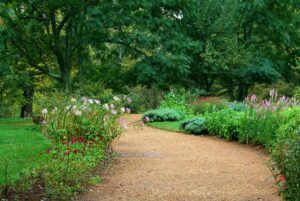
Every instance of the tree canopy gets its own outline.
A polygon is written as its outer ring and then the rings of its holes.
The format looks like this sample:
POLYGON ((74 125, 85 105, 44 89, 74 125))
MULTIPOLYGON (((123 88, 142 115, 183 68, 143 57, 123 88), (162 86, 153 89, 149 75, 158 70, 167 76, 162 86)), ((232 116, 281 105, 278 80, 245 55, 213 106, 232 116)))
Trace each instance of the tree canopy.
POLYGON ((33 96, 34 88, 41 82, 48 80, 54 87, 69 93, 82 89, 87 85, 101 83, 117 92, 123 92, 127 88, 138 84, 166 89, 173 85, 188 88, 202 89, 211 94, 226 94, 233 99, 241 99, 245 97, 252 86, 258 83, 271 83, 282 80, 299 84, 300 32, 300 2, 296 0, 192 0, 188 1, 180 0, 67 0, 63 1, 57 0, 3 0, 0 4, 0 47, 1 87, 6 86, 10 83, 24 92, 26 101, 30 101, 28 96, 33 96), (13 77, 22 78, 24 84, 20 86, 15 84, 13 77))

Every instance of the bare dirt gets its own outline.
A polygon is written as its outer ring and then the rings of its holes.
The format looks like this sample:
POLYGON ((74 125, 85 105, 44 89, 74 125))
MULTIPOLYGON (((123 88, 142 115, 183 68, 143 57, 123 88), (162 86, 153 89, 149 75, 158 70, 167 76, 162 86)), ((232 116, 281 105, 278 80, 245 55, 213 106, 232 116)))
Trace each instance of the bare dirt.
MULTIPOLYGON (((188 201, 192 200, 207 201, 254 201, 258 200, 271 201, 277 201, 281 200, 277 193, 275 181, 267 165, 269 158, 262 150, 253 146, 241 145, 214 137, 206 136, 196 136, 164 131, 148 127, 144 127, 140 132, 135 127, 130 127, 123 135, 114 142, 113 146, 114 150, 120 153, 120 158, 113 166, 106 170, 103 176, 104 180, 102 183, 92 187, 86 192, 79 196, 79 200, 86 201, 113 201, 117 200, 136 201, 154 201, 158 200, 169 201, 188 201)), ((127 119, 131 122, 138 120, 140 115, 130 115, 127 119)))

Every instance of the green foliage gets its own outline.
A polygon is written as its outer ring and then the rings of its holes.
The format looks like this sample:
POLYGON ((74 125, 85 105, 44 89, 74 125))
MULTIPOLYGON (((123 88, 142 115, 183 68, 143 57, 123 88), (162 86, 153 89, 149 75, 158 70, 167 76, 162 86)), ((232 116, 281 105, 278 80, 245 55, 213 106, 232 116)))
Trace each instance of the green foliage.
POLYGON ((116 96, 114 98, 115 100, 110 103, 106 103, 101 105, 99 100, 92 99, 84 97, 78 100, 74 98, 64 104, 60 102, 60 105, 55 105, 51 107, 51 111, 48 112, 48 109, 44 108, 41 112, 44 119, 42 123, 46 126, 48 135, 58 141, 69 140, 74 137, 82 137, 86 140, 90 140, 100 136, 105 142, 109 142, 122 131, 120 126, 118 125, 118 121, 121 115, 126 112, 125 107, 122 107, 123 102, 128 100, 122 100, 116 96))
POLYGON ((297 98, 300 99, 300 87, 296 86, 298 87, 291 87, 293 90, 293 94, 292 95, 297 98))
POLYGON ((164 108, 165 109, 160 109, 152 110, 145 112, 142 118, 144 122, 152 122, 169 121, 177 121, 183 119, 184 115, 181 113, 177 111, 172 109, 164 108))
POLYGON ((24 101, 22 94, 22 90, 20 88, 20 83, 21 81, 23 86, 24 84, 22 78, 22 76, 18 76, 12 69, 5 64, 1 63, 3 62, 1 55, 1 51, 0 53, 0 118, 15 117, 16 117, 19 111, 19 109, 21 105, 24 101))
POLYGON ((241 102, 229 102, 228 105, 229 108, 235 111, 239 112, 246 111, 247 109, 247 108, 246 104, 245 104, 241 102))
POLYGON ((144 86, 139 85, 137 86, 129 89, 129 93, 128 95, 132 100, 131 106, 129 107, 133 110, 131 111, 135 113, 145 112, 145 111, 158 108, 161 101, 163 100, 164 92, 158 89, 159 88, 153 88, 155 87, 148 88, 144 86))
POLYGON ((163 100, 162 100, 160 104, 160 108, 172 108, 172 109, 177 111, 186 114, 190 111, 188 111, 187 103, 187 99, 185 91, 181 91, 171 90, 170 92, 165 95, 163 100))
POLYGON ((96 185, 101 183, 102 182, 102 178, 99 176, 95 176, 91 178, 89 182, 91 185, 96 185))
POLYGON ((209 133, 213 135, 218 135, 222 137, 224 137, 228 140, 231 140, 238 139, 240 133, 241 123, 241 118, 243 115, 243 113, 234 111, 230 109, 224 109, 219 111, 210 113, 206 113, 205 116, 207 128, 209 133))
POLYGON ((272 148, 272 158, 276 163, 276 167, 278 171, 279 177, 285 179, 279 179, 279 185, 284 195, 287 200, 296 201, 300 196, 300 160, 300 137, 299 133, 300 127, 299 128, 300 122, 300 111, 299 107, 294 109, 291 109, 284 112, 284 121, 277 130, 276 135, 277 138, 272 148))
POLYGON ((90 176, 90 171, 98 165, 100 160, 103 160, 105 155, 105 143, 101 140, 97 139, 96 141, 90 141, 86 142, 78 140, 72 144, 58 144, 57 147, 53 147, 49 152, 46 159, 47 163, 40 167, 40 171, 42 175, 42 179, 45 186, 45 192, 47 196, 53 199, 58 200, 68 200, 76 192, 83 189, 82 181, 87 180, 90 176))
POLYGON ((299 101, 294 98, 288 98, 284 96, 279 97, 277 91, 273 90, 270 91, 270 95, 269 99, 261 100, 257 99, 257 95, 253 95, 245 100, 248 107, 248 109, 245 113, 245 115, 242 119, 242 125, 241 130, 240 141, 245 142, 251 141, 253 143, 262 144, 269 148, 272 144, 274 140, 276 135, 276 131, 280 125, 283 118, 282 115, 282 111, 291 108, 295 107, 299 107, 299 101))
MULTIPOLYGON (((30 190, 38 182, 43 184, 45 197, 55 200, 68 200, 77 192, 83 189, 88 182, 91 172, 99 163, 105 159, 106 150, 110 145, 111 141, 121 133, 123 128, 127 128, 127 124, 121 116, 126 112, 130 112, 129 108, 122 107, 125 103, 127 105, 132 101, 126 97, 121 98, 114 96, 112 101, 102 105, 99 100, 91 99, 83 97, 80 99, 73 98, 67 101, 62 101, 58 104, 53 105, 49 105, 41 111, 42 122, 42 130, 52 141, 51 147, 47 150, 47 154, 43 154, 39 155, 40 160, 38 164, 33 163, 22 176, 22 177, 13 184, 9 183, 7 190, 3 190, 4 197, 7 197, 6 193, 16 196, 11 199, 17 199, 19 195, 30 190)), ((23 156, 29 155, 33 153, 26 153, 23 156)), ((30 149, 38 145, 31 145, 30 149)), ((43 143, 39 143, 38 147, 43 145, 43 143)), ((39 142, 33 140, 32 143, 39 142)), ((42 152, 46 153, 46 148, 42 152)), ((38 135, 43 136, 39 133, 35 133, 38 135)), ((23 140, 18 143, 24 143, 23 140)))
POLYGON ((274 68, 273 63, 269 60, 265 59, 261 59, 261 60, 256 62, 254 66, 251 66, 242 70, 242 71, 240 74, 241 78, 243 78, 245 83, 251 84, 256 83, 273 83, 277 81, 281 76, 279 72, 275 69, 274 68))
POLYGON ((264 99, 269 98, 269 91, 275 88, 279 95, 285 95, 289 97, 290 97, 294 96, 298 98, 298 96, 300 93, 297 92, 297 87, 295 87, 293 83, 288 83, 281 80, 273 84, 256 84, 249 90, 249 94, 256 94, 257 97, 261 99, 264 99))
POLYGON ((201 117, 199 117, 195 118, 186 120, 185 121, 181 123, 180 128, 190 133, 197 134, 201 134, 207 131, 206 122, 205 118, 201 117))
POLYGON ((209 113, 221 110, 227 107, 224 100, 218 97, 202 97, 195 100, 190 103, 192 109, 195 115, 209 113))
POLYGON ((241 125, 240 134, 239 138, 240 142, 251 142, 255 144, 262 144, 268 147, 270 146, 275 138, 276 129, 277 129, 279 125, 278 122, 280 118, 280 113, 271 111, 258 111, 255 109, 250 109, 245 112, 245 113, 242 119, 241 120, 241 125))

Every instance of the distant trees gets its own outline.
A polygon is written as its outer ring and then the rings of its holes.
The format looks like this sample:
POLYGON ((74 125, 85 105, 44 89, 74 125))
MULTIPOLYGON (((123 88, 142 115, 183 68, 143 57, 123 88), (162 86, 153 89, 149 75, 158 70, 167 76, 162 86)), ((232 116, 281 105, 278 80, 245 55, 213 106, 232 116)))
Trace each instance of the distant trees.
MULTIPOLYGON (((5 58, 7 64, 17 73, 28 75, 30 81, 36 81, 35 77, 44 75, 58 82, 61 89, 68 93, 88 83, 103 83, 108 87, 121 92, 125 85, 132 86, 139 84, 154 86, 165 89, 172 85, 181 86, 189 88, 201 88, 212 94, 227 94, 233 99, 242 99, 254 83, 271 83, 281 78, 296 83, 300 82, 298 72, 300 53, 300 14, 298 0, 244 0, 240 1, 232 0, 193 0, 189 1, 171 0, 166 1, 160 0, 149 1, 145 0, 52 0, 48 1, 38 0, 5 0, 0 2, 0 47, 6 52, 13 55, 5 58)), ((35 84, 31 82, 25 91, 31 87, 34 91, 35 84)))

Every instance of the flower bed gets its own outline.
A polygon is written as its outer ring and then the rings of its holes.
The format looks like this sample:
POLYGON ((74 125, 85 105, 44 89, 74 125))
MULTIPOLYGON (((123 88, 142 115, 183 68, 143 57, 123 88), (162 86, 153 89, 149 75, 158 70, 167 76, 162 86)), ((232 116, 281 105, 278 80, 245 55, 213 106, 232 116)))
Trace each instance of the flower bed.
MULTIPOLYGON (((279 96, 275 90, 271 90, 269 99, 260 100, 256 95, 248 96, 242 104, 237 102, 225 104, 220 98, 210 97, 205 97, 198 100, 198 102, 193 102, 191 107, 196 107, 195 114, 204 114, 204 116, 195 117, 192 119, 188 119, 173 124, 177 127, 171 129, 178 131, 181 129, 185 132, 205 134, 206 130, 209 135, 217 135, 228 140, 237 140, 241 143, 249 143, 263 145, 271 153, 272 159, 271 168, 278 185, 280 191, 286 200, 298 201, 300 197, 300 135, 300 103, 297 99, 284 96, 279 96)), ((169 122, 160 122, 159 128, 168 129, 169 122)))
POLYGON ((119 97, 115 96, 111 102, 103 104, 98 100, 84 97, 77 99, 73 98, 58 105, 51 106, 51 107, 42 109, 41 114, 42 133, 52 141, 52 146, 41 155, 42 159, 37 168, 29 169, 19 181, 11 185, 4 193, 11 199, 22 199, 21 195, 25 192, 30 192, 30 189, 38 187, 41 188, 42 197, 44 197, 55 200, 70 200, 74 193, 82 190, 88 184, 91 177, 91 171, 107 158, 106 150, 109 148, 113 139, 121 134, 123 130, 127 128, 127 123, 122 117, 123 114, 130 113, 130 109, 124 106, 130 104, 131 99, 127 97, 119 97))

